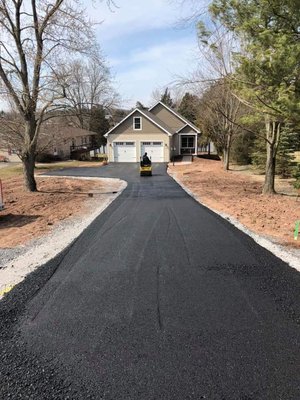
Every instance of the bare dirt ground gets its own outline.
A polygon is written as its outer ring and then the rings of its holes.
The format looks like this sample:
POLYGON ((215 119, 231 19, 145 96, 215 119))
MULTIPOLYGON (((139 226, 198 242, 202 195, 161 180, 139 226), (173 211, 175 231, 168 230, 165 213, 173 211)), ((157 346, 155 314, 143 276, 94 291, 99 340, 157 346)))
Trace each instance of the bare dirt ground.
POLYGON ((233 217, 239 221, 249 229, 270 239, 274 242, 287 246, 300 249, 300 238, 295 242, 294 235, 295 221, 300 219, 300 197, 297 199, 297 194, 288 180, 276 179, 276 189, 279 194, 271 196, 266 196, 261 194, 262 183, 264 178, 260 175, 255 175, 247 168, 236 168, 227 172, 222 169, 222 163, 218 161, 196 158, 193 164, 169 166, 169 172, 176 175, 177 179, 181 182, 197 196, 201 202, 214 209, 225 213, 233 217))
POLYGON ((104 181, 87 180, 37 177, 38 189, 38 193, 30 193, 25 191, 23 185, 23 177, 20 175, 3 180, 5 208, 0 214, 0 248, 11 248, 19 245, 23 245, 36 238, 44 235, 54 228, 60 222, 74 216, 83 215, 93 207, 93 203, 98 204, 99 200, 99 196, 117 190, 111 183, 108 187, 104 181))

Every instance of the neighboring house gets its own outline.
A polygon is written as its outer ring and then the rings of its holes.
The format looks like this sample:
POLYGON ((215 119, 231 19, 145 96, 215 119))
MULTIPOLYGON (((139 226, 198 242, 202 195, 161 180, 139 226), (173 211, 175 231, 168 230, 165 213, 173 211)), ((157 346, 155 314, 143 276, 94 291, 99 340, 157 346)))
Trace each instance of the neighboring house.
POLYGON ((9 148, 4 144, 0 143, 0 162, 20 162, 20 159, 16 153, 9 148))
MULTIPOLYGON (((97 133, 76 127, 72 126, 65 126, 58 124, 49 123, 42 126, 38 139, 38 152, 40 155, 45 154, 54 156, 61 159, 78 158, 75 156, 80 153, 93 151, 100 152, 104 152, 105 150, 103 146, 99 147, 97 143, 97 133)), ((20 160, 17 154, 20 153, 20 148, 22 144, 18 144, 16 140, 12 143, 8 142, 8 138, 2 139, 2 141, 0 136, 0 156, 10 161, 20 161, 20 160)))
POLYGON ((39 152, 44 153, 51 154, 60 158, 65 159, 73 158, 73 154, 78 153, 78 151, 89 151, 94 150, 99 147, 96 139, 97 133, 71 126, 57 126, 49 124, 44 126, 41 130, 38 141, 39 152))
POLYGON ((107 139, 107 144, 108 160, 112 162, 138 162, 143 154, 147 152, 153 162, 169 162, 174 156, 185 155, 197 155, 197 140, 200 133, 199 129, 189 121, 175 111, 159 101, 154 106, 147 110, 139 108, 135 109, 105 135, 107 139))

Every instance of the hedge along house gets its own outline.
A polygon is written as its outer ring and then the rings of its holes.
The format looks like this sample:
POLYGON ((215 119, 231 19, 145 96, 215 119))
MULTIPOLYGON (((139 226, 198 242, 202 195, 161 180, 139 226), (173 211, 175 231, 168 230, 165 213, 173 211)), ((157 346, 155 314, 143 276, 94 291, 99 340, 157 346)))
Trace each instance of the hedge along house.
POLYGON ((138 162, 141 156, 146 152, 153 162, 169 162, 174 156, 187 155, 197 155, 197 140, 200 133, 197 127, 190 122, 175 111, 161 102, 158 102, 148 110, 139 108, 135 109, 105 135, 107 139, 107 144, 108 160, 111 162, 138 162))

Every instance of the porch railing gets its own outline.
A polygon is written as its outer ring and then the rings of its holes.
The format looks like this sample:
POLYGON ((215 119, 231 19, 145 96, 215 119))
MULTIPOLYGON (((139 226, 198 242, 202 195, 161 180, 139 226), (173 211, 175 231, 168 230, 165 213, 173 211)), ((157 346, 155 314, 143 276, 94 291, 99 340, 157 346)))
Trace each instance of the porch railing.
POLYGON ((195 154, 195 147, 191 147, 187 148, 185 147, 180 149, 182 155, 187 154, 188 154, 190 155, 195 154))

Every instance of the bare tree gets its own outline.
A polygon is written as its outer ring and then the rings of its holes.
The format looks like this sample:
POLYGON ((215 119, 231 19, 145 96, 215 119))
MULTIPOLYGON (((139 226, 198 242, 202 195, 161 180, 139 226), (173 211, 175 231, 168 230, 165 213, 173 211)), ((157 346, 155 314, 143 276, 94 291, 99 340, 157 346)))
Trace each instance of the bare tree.
MULTIPOLYGON (((169 92, 170 92, 172 98, 173 108, 178 109, 179 106, 181 101, 184 94, 184 88, 180 85, 174 84, 174 86, 171 82, 171 88, 169 92)), ((153 90, 151 94, 151 101, 154 103, 160 101, 166 89, 169 89, 167 85, 163 87, 158 87, 153 90)))
POLYGON ((37 191, 34 171, 37 141, 40 130, 41 124, 65 103, 66 91, 64 86, 65 78, 60 72, 62 68, 74 54, 97 54, 98 50, 96 44, 91 22, 87 19, 77 0, 55 0, 51 2, 46 0, 0 0, 0 93, 3 98, 12 101, 18 113, 22 127, 22 145, 20 151, 20 155, 24 168, 25 185, 29 191, 37 191))
POLYGON ((232 84, 232 77, 234 70, 233 54, 238 45, 235 40, 234 35, 229 33, 219 26, 213 25, 214 30, 213 35, 209 32, 207 32, 204 24, 198 23, 199 43, 199 47, 201 58, 199 61, 199 69, 190 76, 186 78, 181 77, 177 83, 177 85, 187 88, 193 93, 196 93, 201 100, 198 114, 197 123, 215 145, 218 150, 222 155, 223 163, 225 171, 229 169, 230 152, 233 141, 239 132, 243 131, 239 122, 241 117, 242 113, 247 112, 246 108, 236 96, 232 84))
POLYGON ((219 81, 219 82, 209 87, 203 95, 200 102, 199 119, 199 124, 203 133, 213 141, 219 153, 222 153, 223 166, 225 170, 229 170, 230 152, 232 144, 237 135, 243 131, 239 123, 242 116, 244 116, 247 111, 245 107, 232 93, 226 81, 219 81))
POLYGON ((24 142, 24 126, 22 121, 17 111, 6 112, 1 114, 0 121, 0 146, 4 148, 10 149, 14 149, 17 153, 19 155, 21 149, 24 142))
POLYGON ((104 109, 110 109, 119 103, 119 97, 113 87, 109 68, 107 66, 103 57, 99 54, 98 56, 85 61, 81 60, 74 60, 63 74, 66 78, 65 86, 66 104, 68 108, 67 113, 71 118, 73 123, 77 126, 83 129, 90 129, 91 119, 91 115, 93 108, 100 107, 104 109))
MULTIPOLYGON (((0 117, 0 147, 6 148, 12 150, 21 158, 25 139, 25 135, 24 122, 16 110, 11 110, 8 112, 2 113, 0 117)), ((63 143, 64 139, 65 139, 62 133, 62 129, 66 124, 61 124, 59 118, 55 119, 49 118, 49 120, 43 122, 38 137, 35 152, 36 156, 52 150, 54 144, 63 143)))

